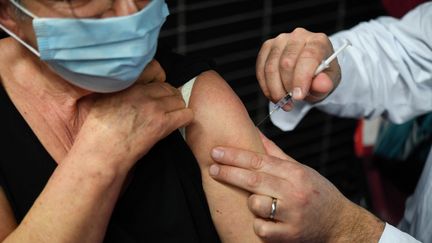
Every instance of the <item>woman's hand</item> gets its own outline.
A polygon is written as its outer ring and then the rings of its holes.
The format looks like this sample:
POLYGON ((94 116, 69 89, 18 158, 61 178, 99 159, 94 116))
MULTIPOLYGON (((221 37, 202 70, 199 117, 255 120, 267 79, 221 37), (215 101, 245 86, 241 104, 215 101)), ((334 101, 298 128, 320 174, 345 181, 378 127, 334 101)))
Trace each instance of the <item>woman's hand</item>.
POLYGON ((262 135, 262 140, 269 155, 255 153, 233 148, 223 147, 215 148, 212 153, 212 157, 219 164, 210 166, 210 174, 216 180, 233 185, 253 193, 249 198, 248 207, 255 215, 254 229, 257 235, 267 242, 335 242, 339 241, 358 242, 367 242, 378 241, 385 225, 371 214, 350 202, 327 180, 314 170, 297 162, 285 154, 271 141, 262 135), (275 206, 275 210, 271 220, 272 206, 275 206))
MULTIPOLYGON (((80 131, 70 152, 77 152, 81 153, 84 151, 120 161, 125 168, 127 170, 157 142, 178 128, 185 126, 193 120, 193 114, 191 109, 185 108, 185 104, 179 91, 175 88, 164 82, 146 82, 138 83, 126 90, 117 93, 98 95, 95 99, 91 109, 80 131)), ((149 68, 146 71, 148 76, 155 77, 160 77, 159 69, 149 68)))
MULTIPOLYGON (((257 77, 261 88, 265 96, 275 103, 285 96, 289 92, 293 92, 293 98, 297 100, 305 100, 311 102, 317 102, 323 99, 337 86, 340 81, 340 68, 336 59, 331 63, 330 67, 315 77, 314 75, 315 71, 322 61, 328 57, 333 53, 333 48, 331 43, 326 35, 321 33, 313 33, 299 27, 291 33, 284 33, 273 39, 268 40, 263 44, 257 59, 256 68, 257 77)), ((292 104, 290 103, 284 107, 284 111, 292 108, 292 104)))

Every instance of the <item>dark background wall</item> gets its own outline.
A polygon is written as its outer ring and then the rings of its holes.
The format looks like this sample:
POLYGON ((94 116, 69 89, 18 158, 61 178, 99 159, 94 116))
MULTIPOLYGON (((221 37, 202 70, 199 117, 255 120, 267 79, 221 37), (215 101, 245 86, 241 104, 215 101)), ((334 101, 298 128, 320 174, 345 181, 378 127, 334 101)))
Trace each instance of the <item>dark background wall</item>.
MULTIPOLYGON (((266 39, 277 36, 280 32, 290 32, 297 27, 303 27, 312 31, 330 34, 378 16, 384 14, 379 0, 216 0, 167 0, 171 13, 161 34, 161 39, 171 45, 177 51, 184 54, 205 56, 214 60, 217 65, 217 70, 229 83, 245 104, 253 121, 258 122, 267 114, 267 101, 259 89, 255 75, 255 62, 257 54, 261 45, 266 39)), ((261 130, 294 158, 316 169, 322 174, 328 178, 347 196, 352 200, 365 206, 367 201, 367 193, 361 164, 353 153, 353 134, 356 124, 355 120, 335 118, 313 109, 295 131, 283 133, 269 122, 260 126, 261 130)))

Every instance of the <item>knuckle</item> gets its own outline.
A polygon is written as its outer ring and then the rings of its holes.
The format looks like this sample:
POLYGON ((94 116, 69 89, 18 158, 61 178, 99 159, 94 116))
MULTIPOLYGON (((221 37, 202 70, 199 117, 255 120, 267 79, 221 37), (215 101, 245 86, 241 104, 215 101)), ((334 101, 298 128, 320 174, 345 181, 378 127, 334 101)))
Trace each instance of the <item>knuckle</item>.
POLYGON ((299 181, 303 182, 306 178, 306 173, 305 169, 301 166, 297 166, 294 168, 292 168, 292 173, 296 179, 298 181, 299 181))
POLYGON ((159 84, 162 89, 163 87, 163 89, 167 95, 174 95, 178 93, 176 92, 180 92, 179 91, 167 83, 157 83, 159 84))
POLYGON ((319 48, 305 48, 302 53, 301 56, 301 58, 310 58, 310 59, 314 58, 318 58, 318 57, 320 54, 319 48))
POLYGON ((277 72, 277 64, 276 66, 273 62, 269 62, 269 64, 268 62, 264 69, 265 74, 273 74, 277 72))
POLYGON ((313 39, 318 42, 320 43, 327 44, 329 41, 328 36, 326 34, 322 33, 317 33, 315 34, 313 39))
MULTIPOLYGON (((217 177, 223 180, 224 181, 228 181, 226 182, 232 181, 233 177, 233 173, 232 169, 228 168, 224 166, 221 166, 218 174, 217 177)), ((235 174, 234 177, 235 179, 235 174)))
POLYGON ((150 61, 147 65, 145 69, 145 71, 153 70, 153 69, 157 68, 158 64, 156 61, 156 59, 155 61, 154 59, 150 61))
POLYGON ((217 175, 218 178, 226 179, 229 178, 229 169, 224 167, 220 167, 219 169, 219 173, 217 175))
POLYGON ((256 195, 255 196, 254 194, 250 196, 248 202, 249 200, 249 207, 254 210, 256 211, 261 209, 263 206, 263 204, 256 195))
POLYGON ((307 31, 306 29, 301 27, 297 27, 297 29, 296 27, 292 33, 296 35, 299 34, 303 34, 307 32, 307 31))
POLYGON ((253 155, 251 158, 250 164, 251 168, 257 170, 262 169, 264 165, 264 161, 262 157, 262 156, 257 155, 253 155))
POLYGON ((258 173, 253 173, 246 179, 246 183, 248 187, 252 188, 256 188, 260 186, 262 182, 262 176, 258 173))
POLYGON ((273 39, 269 39, 267 40, 262 44, 262 48, 268 48, 272 46, 273 44, 273 39))
POLYGON ((264 224, 259 224, 261 225, 257 225, 255 231, 256 229, 256 234, 261 238, 265 239, 269 239, 270 237, 270 231, 268 226, 264 224))
POLYGON ((289 38, 289 34, 285 33, 282 33, 278 35, 275 39, 280 40, 285 40, 285 39, 289 38))
POLYGON ((227 152, 224 154, 224 158, 228 160, 229 161, 241 161, 242 159, 241 153, 240 153, 237 151, 229 151, 231 152, 227 152))
POLYGON ((294 69, 296 65, 296 61, 289 57, 284 57, 281 59, 280 66, 281 68, 285 70, 292 70, 294 69))
MULTIPOLYGON (((302 208, 309 204, 310 201, 309 196, 306 192, 301 191, 294 194, 294 198, 296 199, 297 203, 298 204, 300 208, 302 208)), ((299 213, 301 214, 301 210, 298 211, 300 211, 299 213)))

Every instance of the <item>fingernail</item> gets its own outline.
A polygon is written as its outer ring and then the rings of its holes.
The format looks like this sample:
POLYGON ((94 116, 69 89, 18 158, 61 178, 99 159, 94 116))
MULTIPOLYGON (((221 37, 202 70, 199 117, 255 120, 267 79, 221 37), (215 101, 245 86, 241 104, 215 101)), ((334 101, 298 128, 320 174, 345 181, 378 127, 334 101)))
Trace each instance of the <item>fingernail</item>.
POLYGON ((218 160, 216 159, 220 159, 224 156, 224 152, 223 150, 219 148, 215 148, 214 150, 213 148, 211 155, 213 159, 218 160))
POLYGON ((294 87, 293 94, 293 98, 296 99, 301 99, 302 97, 302 92, 301 88, 297 87, 295 89, 294 87))
POLYGON ((214 164, 210 166, 209 171, 210 175, 213 176, 217 176, 220 170, 220 167, 218 165, 214 164))

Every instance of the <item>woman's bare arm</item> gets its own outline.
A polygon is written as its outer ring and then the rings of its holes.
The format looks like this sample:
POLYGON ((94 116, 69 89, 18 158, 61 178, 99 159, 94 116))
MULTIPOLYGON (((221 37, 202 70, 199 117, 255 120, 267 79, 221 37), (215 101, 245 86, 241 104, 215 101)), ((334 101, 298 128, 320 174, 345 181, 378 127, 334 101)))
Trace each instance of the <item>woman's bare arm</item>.
POLYGON ((4 192, 2 188, 0 186, 0 218, 2 223, 0 225, 0 242, 2 242, 17 226, 12 210, 4 192))
MULTIPOLYGON (((113 209, 129 171, 138 159, 142 157, 155 143, 173 131, 188 124, 194 118, 191 109, 184 109, 184 104, 173 86, 159 82, 152 82, 148 84, 138 84, 124 91, 113 94, 100 96, 95 100, 89 113, 77 136, 71 149, 65 158, 61 160, 45 187, 24 218, 14 230, 10 232, 10 225, 14 226, 11 220, 5 222, 0 217, 0 230, 5 232, 3 242, 34 242, 102 242, 113 209)), ((12 216, 3 196, 0 212, 12 216)))
POLYGON ((260 241, 253 231, 253 214, 248 210, 247 203, 248 193, 220 183, 211 178, 208 171, 210 165, 214 163, 210 156, 210 152, 212 148, 218 145, 232 146, 258 152, 264 152, 264 148, 256 129, 249 116, 242 102, 224 80, 215 71, 208 71, 200 75, 197 79, 193 88, 189 106, 194 112, 194 120, 186 129, 186 140, 191 148, 199 163, 202 175, 203 185, 209 205, 212 217, 220 237, 223 242, 258 242, 260 241))
MULTIPOLYGON (((115 173, 111 168, 101 166, 96 164, 110 158, 104 158, 100 156, 91 155, 91 150, 79 156, 71 156, 63 161, 57 168, 51 177, 46 186, 25 217, 15 230, 8 235, 4 242, 99 242, 103 240, 107 223, 119 192, 123 183, 125 173, 119 174, 115 173)), ((3 220, 1 225, 4 225, 3 220)))

